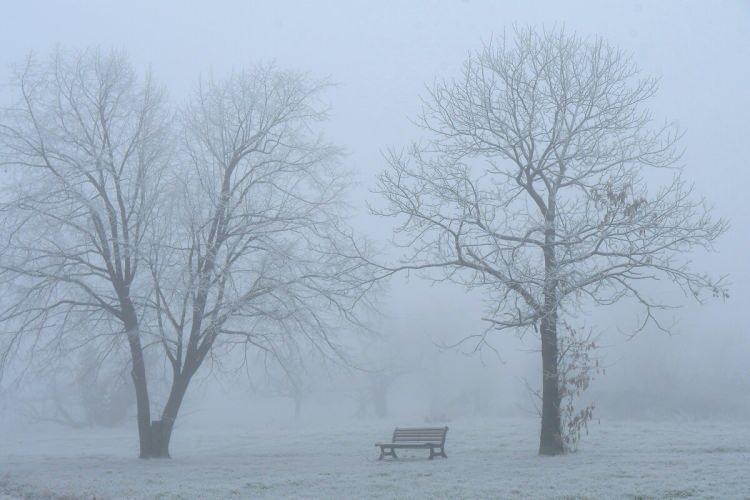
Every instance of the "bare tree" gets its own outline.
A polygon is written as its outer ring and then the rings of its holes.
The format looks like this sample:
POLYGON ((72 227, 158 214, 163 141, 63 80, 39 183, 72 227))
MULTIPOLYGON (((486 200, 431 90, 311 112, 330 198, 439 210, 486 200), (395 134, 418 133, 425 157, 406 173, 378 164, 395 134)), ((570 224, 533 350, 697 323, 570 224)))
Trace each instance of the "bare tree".
POLYGON ((666 329, 659 312, 670 305, 649 295, 643 284, 666 279, 700 300, 702 291, 724 296, 722 283, 690 269, 686 253, 697 247, 707 248, 726 229, 725 221, 713 219, 705 201, 692 197, 692 188, 680 178, 678 142, 681 134, 673 125, 656 126, 645 105, 657 90, 657 80, 641 76, 632 60, 602 40, 584 40, 561 31, 542 31, 516 30, 513 40, 497 39, 469 58, 459 79, 437 82, 428 90, 418 122, 427 138, 402 153, 388 153, 389 168, 380 176, 380 190, 388 205, 376 213, 399 219, 395 242, 408 250, 403 265, 387 269, 385 275, 404 269, 426 270, 433 279, 452 281, 487 293, 489 329, 473 338, 481 348, 491 330, 535 331, 541 336, 543 402, 539 454, 552 455, 562 453, 558 359, 558 326, 565 312, 594 303, 608 305, 626 297, 634 300, 644 312, 638 331, 650 324, 666 329), (643 173, 656 169, 670 177, 659 187, 649 186, 643 173))
POLYGON ((131 410, 136 403, 132 383, 124 369, 129 364, 123 362, 122 358, 130 353, 112 351, 93 342, 84 344, 78 357, 66 356, 52 362, 45 363, 46 370, 38 369, 34 371, 35 381, 39 382, 48 379, 46 387, 38 397, 27 401, 23 401, 22 414, 27 420, 39 422, 51 422, 74 428, 95 427, 113 427, 123 424, 132 414, 131 410))
POLYGON ((415 369, 415 365, 421 364, 422 360, 408 352, 402 338, 397 335, 377 335, 361 346, 357 364, 358 368, 356 377, 357 383, 352 387, 357 407, 355 415, 358 419, 372 416, 383 419, 389 416, 389 397, 392 390, 397 383, 415 369))
POLYGON ((299 419, 302 412, 302 405, 304 400, 314 388, 314 376, 309 366, 309 360, 318 357, 316 352, 309 353, 302 351, 294 338, 289 338, 284 342, 278 345, 273 350, 265 349, 259 352, 265 385, 264 392, 270 395, 290 398, 294 404, 294 419, 299 419))
POLYGON ((352 257, 354 238, 343 222, 341 195, 346 185, 337 150, 312 130, 326 115, 319 96, 326 86, 300 74, 262 65, 223 80, 202 82, 178 120, 168 120, 162 93, 148 79, 140 84, 122 55, 89 51, 72 55, 58 53, 49 64, 39 66, 30 61, 18 75, 19 103, 5 110, 0 130, 2 166, 13 167, 14 182, 2 201, 6 249, 0 269, 9 295, 16 299, 4 306, 0 319, 11 331, 3 343, 2 360, 23 349, 35 356, 44 351, 55 357, 103 336, 116 343, 126 339, 130 351, 142 457, 168 457, 173 426, 191 380, 206 358, 218 363, 234 345, 276 353, 288 342, 309 342, 316 350, 338 353, 334 335, 341 320, 358 323, 355 312, 373 287, 366 261, 352 257), (172 375, 169 393, 158 420, 151 421, 152 409, 149 388, 155 377, 146 373, 144 355, 157 351, 168 360, 172 375), (183 140, 173 140, 179 128, 183 140))
POLYGON ((139 80, 123 54, 90 50, 78 53, 57 52, 48 62, 38 63, 30 57, 15 75, 16 103, 3 110, 0 125, 0 163, 8 179, 2 199, 4 253, 0 271, 6 287, 1 319, 5 328, 2 361, 27 346, 34 355, 45 349, 59 355, 99 337, 116 342, 126 341, 131 355, 132 377, 136 394, 141 457, 149 456, 150 412, 138 302, 145 285, 141 277, 141 252, 152 221, 169 144, 163 92, 148 79, 139 80))
POLYGON ((343 229, 341 197, 346 177, 338 166, 339 151, 312 130, 327 115, 319 99, 326 86, 301 74, 259 65, 220 81, 202 81, 182 115, 184 158, 174 178, 173 203, 148 258, 156 290, 150 305, 156 315, 158 339, 172 367, 172 388, 162 414, 158 456, 167 456, 172 429, 191 379, 207 358, 218 361, 219 355, 237 345, 268 352, 280 360, 284 344, 307 342, 318 350, 338 351, 332 335, 342 320, 357 322, 355 312, 369 290, 366 262, 352 257, 351 235, 343 229))

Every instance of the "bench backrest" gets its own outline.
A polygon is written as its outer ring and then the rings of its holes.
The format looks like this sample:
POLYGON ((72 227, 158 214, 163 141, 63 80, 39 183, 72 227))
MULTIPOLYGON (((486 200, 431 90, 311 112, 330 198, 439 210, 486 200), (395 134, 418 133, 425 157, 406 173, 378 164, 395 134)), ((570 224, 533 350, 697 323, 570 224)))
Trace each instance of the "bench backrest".
POLYGON ((447 425, 446 427, 430 428, 397 428, 394 430, 392 442, 395 443, 403 442, 416 443, 433 443, 443 445, 448 429, 447 425))

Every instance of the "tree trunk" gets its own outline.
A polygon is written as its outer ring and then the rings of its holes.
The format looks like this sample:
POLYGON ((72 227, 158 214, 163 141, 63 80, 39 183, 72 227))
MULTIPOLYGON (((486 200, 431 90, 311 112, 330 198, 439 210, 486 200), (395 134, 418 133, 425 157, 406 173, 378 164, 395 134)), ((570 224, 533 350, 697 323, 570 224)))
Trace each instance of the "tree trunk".
POLYGON ((541 455, 557 455, 563 453, 561 430, 560 401, 558 370, 558 354, 556 314, 556 310, 552 318, 546 318, 541 321, 542 353, 542 373, 543 377, 542 394, 542 414, 539 453, 541 455))
POLYGON ((545 276, 544 289, 544 309, 540 324, 542 355, 542 412, 539 455, 558 455, 564 453, 561 432, 560 397, 559 385, 557 328, 558 316, 558 268, 555 249, 556 233, 556 208, 555 191, 549 193, 547 204, 544 253, 545 276))
POLYGON ((301 415, 301 403, 302 405, 301 397, 297 396, 294 397, 295 411, 295 419, 299 419, 301 415))
POLYGON ((384 418, 388 416, 388 402, 387 398, 388 394, 388 383, 384 381, 379 380, 375 382, 372 388, 372 393, 375 415, 379 418, 384 418))
POLYGON ((151 436, 150 405, 144 359, 142 347, 138 333, 138 327, 137 323, 127 322, 126 327, 131 354, 132 366, 131 374, 135 390, 137 411, 137 420, 139 436, 139 458, 147 458, 151 456, 151 436))
POLYGON ((131 372, 136 394, 137 416, 140 449, 139 458, 169 458, 169 445, 175 420, 182 402, 192 374, 186 371, 174 375, 171 391, 163 412, 161 420, 151 421, 149 396, 143 351, 138 332, 138 325, 134 313, 131 319, 126 321, 133 368, 131 372))
POLYGON ((151 458, 170 458, 169 449, 173 428, 186 392, 190 380, 190 376, 184 372, 181 374, 175 375, 169 397, 163 411, 161 420, 153 422, 152 427, 152 443, 151 458))

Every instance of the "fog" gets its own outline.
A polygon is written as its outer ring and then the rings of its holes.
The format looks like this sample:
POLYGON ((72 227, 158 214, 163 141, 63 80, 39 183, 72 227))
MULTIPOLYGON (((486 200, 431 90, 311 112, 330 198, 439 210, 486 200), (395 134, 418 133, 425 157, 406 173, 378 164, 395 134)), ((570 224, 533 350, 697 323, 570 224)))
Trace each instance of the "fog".
MULTIPOLYGON (((491 40, 513 35, 514 27, 561 30, 587 38, 599 36, 631 56, 643 75, 658 77, 660 90, 646 103, 657 124, 674 120, 684 132, 680 163, 696 197, 704 197, 730 228, 713 243, 714 251, 695 250, 684 257, 696 271, 727 279, 729 298, 708 298, 701 304, 664 281, 639 285, 649 294, 682 306, 665 312, 669 334, 650 324, 634 336, 644 312, 632 298, 601 306, 583 300, 580 309, 569 313, 568 320, 599 335, 596 356, 601 368, 580 400, 595 404, 591 437, 582 438, 582 454, 597 442, 594 428, 607 422, 653 421, 746 422, 750 415, 750 337, 745 320, 750 302, 750 266, 746 250, 750 241, 750 212, 747 208, 750 56, 750 1, 682 2, 527 2, 463 0, 393 2, 335 1, 100 2, 31 0, 4 4, 0 18, 0 82, 10 82, 13 68, 32 52, 43 60, 58 47, 73 50, 95 47, 125 51, 140 76, 148 72, 167 90, 169 106, 181 106, 190 99, 199 79, 221 78, 259 63, 271 63, 333 83, 321 96, 329 111, 328 119, 316 126, 330 142, 343 149, 342 165, 352 176, 345 200, 351 228, 371 242, 374 260, 394 266, 405 253, 391 244, 396 221, 371 213, 385 205, 378 192, 378 175, 387 168, 386 151, 403 149, 426 133, 415 124, 428 85, 461 77, 464 60, 491 40)), ((172 442, 184 457, 204 428, 263 429, 299 429, 373 422, 383 435, 363 435, 361 446, 366 452, 393 428, 448 424, 458 436, 461 421, 505 419, 530 423, 533 443, 539 420, 532 391, 542 387, 539 335, 527 329, 491 332, 483 349, 467 337, 486 331, 487 296, 452 282, 433 283, 420 272, 401 272, 379 283, 382 288, 363 317, 364 327, 337 325, 336 344, 342 348, 342 357, 303 347, 299 414, 285 378, 259 350, 240 350, 202 366, 185 397, 172 442), (378 409, 376 384, 385 384, 385 408, 378 409)), ((14 433, 41 428, 62 434, 76 431, 45 421, 51 378, 28 368, 20 358, 10 364, 0 384, 0 446, 14 433)), ((127 437, 126 456, 136 457, 135 405, 119 428, 127 437)), ((170 386, 152 387, 152 419, 156 419, 170 386)), ((646 182, 655 186, 667 178, 646 170, 646 182)), ((4 106, 15 89, 10 83, 1 89, 4 106)), ((110 370, 129 374, 127 362, 110 370)), ((159 358, 155 366, 167 373, 166 360, 159 358)), ((295 495, 293 491, 270 492, 271 496, 295 495)), ((475 496, 461 489, 454 496, 475 496)))

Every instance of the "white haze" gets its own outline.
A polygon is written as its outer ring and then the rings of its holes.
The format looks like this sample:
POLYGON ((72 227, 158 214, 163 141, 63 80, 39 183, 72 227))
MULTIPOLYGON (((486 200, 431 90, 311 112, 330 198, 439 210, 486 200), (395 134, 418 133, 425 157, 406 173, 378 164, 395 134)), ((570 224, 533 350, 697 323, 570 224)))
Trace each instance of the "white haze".
MULTIPOLYGON (((730 298, 700 305, 677 297, 686 306, 674 312, 676 324, 672 337, 649 328, 631 340, 624 334, 636 324, 633 310, 626 301, 614 307, 593 309, 577 320, 601 333, 606 374, 597 378, 588 396, 597 403, 596 415, 603 418, 684 416, 750 418, 750 337, 746 321, 750 278, 750 212, 747 208, 750 106, 750 2, 532 2, 456 1, 178 2, 156 1, 103 2, 31 1, 5 3, 0 14, 0 80, 9 80, 9 66, 31 52, 45 57, 57 44, 78 49, 93 45, 124 49, 141 72, 149 69, 169 89, 171 100, 180 104, 200 75, 222 75, 253 62, 274 60, 279 66, 300 69, 338 83, 327 93, 332 116, 325 125, 328 138, 348 151, 345 162, 356 178, 349 198, 356 228, 386 250, 391 230, 388 221, 369 216, 365 202, 380 203, 371 191, 377 173, 385 166, 381 153, 387 147, 402 147, 419 134, 409 119, 416 114, 425 83, 455 76, 468 52, 516 24, 566 28, 583 36, 600 35, 631 54, 645 73, 661 76, 660 91, 650 105, 657 116, 677 121, 687 132, 683 142, 685 176, 696 183, 696 192, 714 203, 717 215, 730 219, 731 229, 718 241, 715 253, 693 255, 694 267, 714 275, 729 275, 730 298)), ((432 286, 417 276, 393 278, 382 301, 382 318, 373 319, 374 328, 386 338, 385 345, 368 354, 371 366, 385 366, 387 358, 407 372, 395 382, 389 397, 392 424, 421 423, 428 416, 524 416, 534 412, 522 380, 539 385, 537 339, 531 334, 521 340, 508 332, 494 338, 496 351, 470 355, 471 345, 447 351, 437 348, 483 329, 481 298, 451 284, 432 286), (474 407, 474 394, 482 403, 474 407)), ((292 420, 293 403, 264 391, 262 376, 249 381, 241 374, 207 373, 189 392, 180 424, 292 420)), ((360 375, 347 375, 339 367, 313 369, 315 379, 303 408, 304 420, 345 419, 354 416, 360 375)), ((19 424, 16 402, 20 392, 36 390, 32 376, 16 388, 5 388, 0 425, 19 424)), ((189 439, 178 427, 174 441, 189 439)), ((360 346, 367 343, 353 338, 346 343, 360 346)), ((391 249, 382 258, 397 257, 391 249)))

